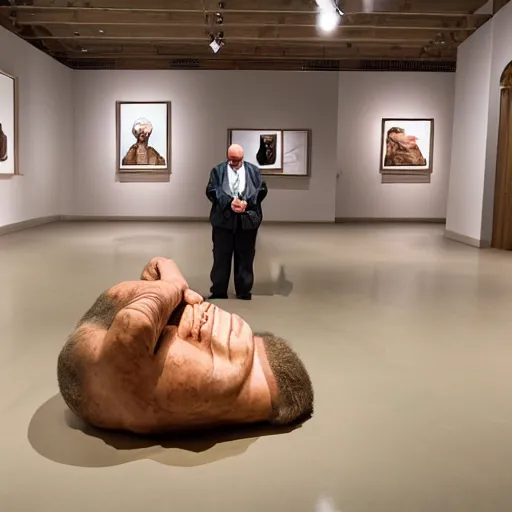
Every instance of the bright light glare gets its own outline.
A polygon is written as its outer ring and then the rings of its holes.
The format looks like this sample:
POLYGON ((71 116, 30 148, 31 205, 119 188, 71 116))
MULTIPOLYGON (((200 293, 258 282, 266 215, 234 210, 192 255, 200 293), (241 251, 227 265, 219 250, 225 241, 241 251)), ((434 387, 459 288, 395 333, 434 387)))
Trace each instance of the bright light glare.
POLYGON ((314 0, 317 2, 316 3, 321 10, 329 10, 334 8, 332 0, 314 0))
POLYGON ((320 11, 318 18, 318 22, 319 28, 323 31, 328 32, 332 31, 338 26, 339 18, 338 14, 334 10, 330 9, 328 10, 324 10, 320 11))

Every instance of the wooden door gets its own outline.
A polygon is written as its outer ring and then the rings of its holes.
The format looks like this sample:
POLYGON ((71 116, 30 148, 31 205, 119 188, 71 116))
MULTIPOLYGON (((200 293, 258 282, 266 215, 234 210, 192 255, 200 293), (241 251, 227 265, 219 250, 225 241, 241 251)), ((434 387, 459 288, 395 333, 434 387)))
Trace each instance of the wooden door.
POLYGON ((499 249, 512 250, 512 87, 503 87, 501 90, 500 105, 500 120, 499 125, 498 148, 495 189, 494 206, 493 231, 491 247, 499 249))

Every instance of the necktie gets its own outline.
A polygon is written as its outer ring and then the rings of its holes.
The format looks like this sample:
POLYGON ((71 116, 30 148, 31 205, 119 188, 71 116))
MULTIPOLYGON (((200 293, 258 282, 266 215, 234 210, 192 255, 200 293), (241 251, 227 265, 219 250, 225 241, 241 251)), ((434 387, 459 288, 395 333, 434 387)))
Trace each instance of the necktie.
POLYGON ((233 186, 233 193, 235 197, 238 197, 239 193, 240 179, 239 173, 237 171, 235 174, 235 178, 233 186))

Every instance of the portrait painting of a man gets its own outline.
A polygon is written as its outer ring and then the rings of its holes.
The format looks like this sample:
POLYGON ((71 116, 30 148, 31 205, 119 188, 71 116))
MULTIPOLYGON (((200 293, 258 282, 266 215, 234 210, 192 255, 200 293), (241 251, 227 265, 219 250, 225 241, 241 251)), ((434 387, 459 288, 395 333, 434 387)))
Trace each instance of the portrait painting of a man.
POLYGON ((406 119, 384 119, 382 125, 382 142, 381 171, 430 171, 432 164, 433 136, 433 120, 429 119, 408 120, 406 119))
POLYGON ((166 102, 143 102, 139 103, 129 102, 117 102, 118 169, 118 170, 134 172, 155 170, 162 171, 169 169, 170 145, 170 104, 166 102))
POLYGON ((165 165, 165 158, 160 155, 154 148, 149 145, 149 139, 153 131, 153 127, 150 121, 146 119, 137 119, 133 125, 132 132, 136 140, 136 141, 129 149, 122 161, 123 165, 165 165))

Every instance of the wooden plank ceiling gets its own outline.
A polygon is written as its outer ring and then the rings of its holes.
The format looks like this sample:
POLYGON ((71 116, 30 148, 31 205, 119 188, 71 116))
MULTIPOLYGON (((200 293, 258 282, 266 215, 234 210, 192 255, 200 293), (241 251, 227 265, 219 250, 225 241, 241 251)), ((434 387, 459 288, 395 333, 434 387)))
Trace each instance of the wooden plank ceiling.
MULTIPOLYGON (((182 68, 209 69, 397 69, 454 70, 457 46, 490 18, 492 14, 475 14, 487 0, 339 0, 338 5, 344 13, 337 28, 327 35, 317 28, 318 8, 315 0, 128 0, 0 0, 0 24, 73 69, 159 69, 182 68), (212 36, 221 35, 224 46, 215 54, 209 46, 212 36)), ((503 4, 509 0, 494 0, 503 4)))

